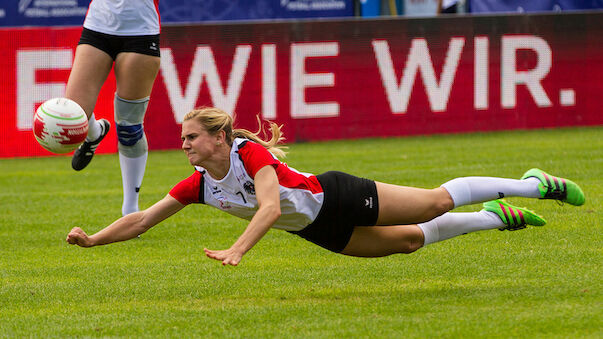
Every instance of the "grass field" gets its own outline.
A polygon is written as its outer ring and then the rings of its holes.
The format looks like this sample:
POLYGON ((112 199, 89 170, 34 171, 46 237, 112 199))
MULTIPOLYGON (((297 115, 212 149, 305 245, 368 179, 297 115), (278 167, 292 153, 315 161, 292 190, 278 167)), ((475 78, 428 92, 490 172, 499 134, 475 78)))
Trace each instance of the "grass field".
MULTIPOLYGON (((141 239, 88 249, 70 246, 63 241, 70 228, 80 226, 92 234, 121 216, 121 182, 117 155, 97 155, 90 167, 79 173, 70 169, 70 158, 5 159, 0 161, 0 337, 178 337, 397 338, 508 337, 529 338, 603 338, 603 127, 327 142, 290 145, 287 161, 295 169, 315 173, 335 169, 385 182, 432 188, 457 176, 482 175, 518 178, 533 166, 575 180, 584 190, 588 201, 583 207, 561 206, 554 202, 514 198, 509 201, 530 208, 547 217, 548 226, 513 232, 488 231, 470 234, 426 247, 410 255, 397 255, 376 259, 353 258, 331 253, 285 232, 273 230, 244 257, 239 267, 226 267, 204 256, 202 248, 223 249, 232 245, 247 223, 205 206, 191 206, 147 232, 141 239)), ((140 203, 144 209, 163 197, 173 185, 193 171, 180 151, 150 152, 140 203)), ((480 210, 476 204, 459 210, 480 210)))

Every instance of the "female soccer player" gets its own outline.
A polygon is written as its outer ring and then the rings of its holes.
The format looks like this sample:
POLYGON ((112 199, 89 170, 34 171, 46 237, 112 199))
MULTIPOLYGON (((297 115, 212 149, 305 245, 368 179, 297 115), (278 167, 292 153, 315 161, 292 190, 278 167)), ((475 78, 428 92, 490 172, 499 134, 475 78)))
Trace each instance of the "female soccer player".
POLYGON ((182 147, 195 171, 190 177, 180 182, 161 200, 146 210, 122 217, 96 234, 89 236, 79 227, 73 228, 65 241, 85 248, 134 238, 193 202, 206 204, 250 221, 244 232, 230 248, 225 250, 204 250, 208 257, 221 261, 223 265, 237 265, 244 254, 252 248, 271 227, 287 230, 332 251, 352 256, 373 257, 385 256, 396 253, 410 253, 426 245, 470 232, 495 228, 513 230, 523 228, 527 225, 542 226, 546 221, 527 209, 513 206, 497 198, 513 196, 560 200, 573 205, 583 205, 584 196, 580 188, 570 180, 555 177, 537 169, 528 170, 520 180, 488 177, 466 177, 454 179, 435 189, 424 189, 392 185, 356 177, 342 172, 327 172, 318 176, 297 171, 276 159, 284 154, 277 144, 283 140, 279 126, 271 122, 272 139, 266 141, 258 137, 262 129, 255 133, 242 129, 233 129, 233 120, 229 114, 214 107, 192 110, 184 118, 182 126, 182 147), (484 210, 472 213, 448 213, 452 208, 485 201, 484 210))
POLYGON ((143 129, 143 122, 150 95, 160 64, 159 36, 160 32, 160 23, 156 0, 124 1, 92 0, 83 25, 83 30, 76 51, 74 61, 66 88, 66 97, 75 101, 83 108, 89 119, 89 132, 86 140, 75 152, 72 159, 72 168, 78 171, 83 169, 90 163, 96 149, 110 129, 110 124, 106 119, 96 120, 93 112, 100 90, 113 66, 116 80, 116 91, 114 101, 114 112, 118 138, 119 155, 124 195, 122 210, 123 215, 138 211, 138 194, 144 174, 148 152, 147 142, 143 129))

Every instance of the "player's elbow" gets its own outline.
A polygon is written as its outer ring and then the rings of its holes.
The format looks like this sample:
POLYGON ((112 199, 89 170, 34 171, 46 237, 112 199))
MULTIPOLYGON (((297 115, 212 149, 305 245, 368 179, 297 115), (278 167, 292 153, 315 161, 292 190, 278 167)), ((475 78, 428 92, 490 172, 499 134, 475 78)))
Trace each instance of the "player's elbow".
POLYGON ((140 212, 135 212, 129 215, 127 215, 133 217, 133 229, 139 234, 141 234, 145 232, 149 229, 154 226, 154 224, 151 218, 147 215, 146 211, 138 211, 140 212))
POLYGON ((280 206, 272 206, 270 210, 271 216, 272 216, 274 220, 276 220, 281 217, 282 213, 280 206))
POLYGON ((281 211, 280 204, 274 204, 270 203, 263 206, 262 205, 263 213, 264 211, 266 217, 270 220, 275 221, 279 219, 282 213, 281 211))

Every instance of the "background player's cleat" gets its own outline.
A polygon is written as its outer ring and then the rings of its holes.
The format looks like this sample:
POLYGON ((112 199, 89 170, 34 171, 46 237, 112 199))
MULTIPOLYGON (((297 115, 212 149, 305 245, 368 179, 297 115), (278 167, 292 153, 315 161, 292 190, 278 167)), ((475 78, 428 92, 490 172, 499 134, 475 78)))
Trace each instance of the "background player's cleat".
POLYGON ((91 161, 95 151, 98 146, 110 130, 110 124, 108 120, 104 119, 98 120, 101 125, 102 130, 100 136, 94 141, 90 142, 86 140, 83 142, 75 152, 72 158, 72 168, 77 171, 84 169, 91 161))
POLYGON ((506 226, 499 228, 499 230, 508 230, 513 231, 525 228, 527 225, 538 226, 542 226, 546 224, 546 220, 528 209, 514 206, 503 200, 498 200, 488 201, 483 204, 484 210, 491 212, 496 213, 501 219, 506 226))
POLYGON ((583 205, 585 201, 585 197, 583 192, 577 184, 570 180, 553 176, 537 168, 532 168, 523 175, 521 179, 525 179, 530 177, 534 177, 540 180, 540 183, 538 187, 541 195, 541 199, 553 199, 568 203, 577 206, 583 205))

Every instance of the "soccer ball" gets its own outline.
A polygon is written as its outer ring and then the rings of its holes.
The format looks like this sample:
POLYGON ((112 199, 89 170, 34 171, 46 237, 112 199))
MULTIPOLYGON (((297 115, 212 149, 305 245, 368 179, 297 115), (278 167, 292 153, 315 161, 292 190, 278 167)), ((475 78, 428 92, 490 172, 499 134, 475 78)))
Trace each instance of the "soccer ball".
POLYGON ((77 148, 86 138, 88 130, 88 119, 84 110, 75 102, 66 98, 53 98, 42 103, 37 110, 34 116, 33 132, 36 139, 41 146, 52 153, 61 154, 70 152, 77 148))

